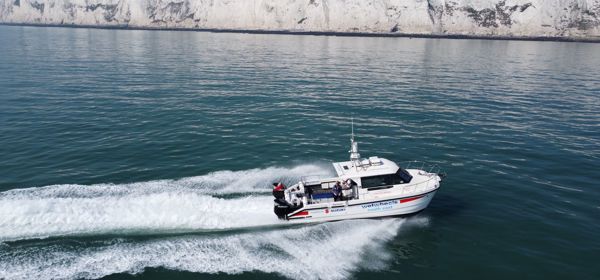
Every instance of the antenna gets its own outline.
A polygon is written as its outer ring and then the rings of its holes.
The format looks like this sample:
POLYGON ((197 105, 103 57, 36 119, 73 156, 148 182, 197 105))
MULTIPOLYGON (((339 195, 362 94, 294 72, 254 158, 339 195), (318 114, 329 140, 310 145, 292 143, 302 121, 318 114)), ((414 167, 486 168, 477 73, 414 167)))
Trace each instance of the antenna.
POLYGON ((353 121, 353 115, 351 118, 351 124, 352 122, 351 128, 352 128, 351 132, 352 130, 351 136, 351 140, 354 141, 354 136, 353 121))
POLYGON ((352 115, 351 122, 352 131, 351 138, 351 150, 349 151, 350 155, 350 159, 355 165, 356 166, 360 165, 360 155, 358 151, 358 144, 354 139, 353 117, 352 115))

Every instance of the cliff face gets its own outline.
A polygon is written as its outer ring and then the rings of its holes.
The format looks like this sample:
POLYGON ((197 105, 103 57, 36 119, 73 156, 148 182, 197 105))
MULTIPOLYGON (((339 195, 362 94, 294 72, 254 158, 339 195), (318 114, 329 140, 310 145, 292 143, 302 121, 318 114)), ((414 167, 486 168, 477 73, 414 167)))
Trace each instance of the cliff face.
POLYGON ((221 29, 291 31, 394 33, 446 35, 513 36, 539 36, 595 38, 600 36, 600 0, 0 0, 0 22, 15 23, 121 26, 157 28, 221 29))

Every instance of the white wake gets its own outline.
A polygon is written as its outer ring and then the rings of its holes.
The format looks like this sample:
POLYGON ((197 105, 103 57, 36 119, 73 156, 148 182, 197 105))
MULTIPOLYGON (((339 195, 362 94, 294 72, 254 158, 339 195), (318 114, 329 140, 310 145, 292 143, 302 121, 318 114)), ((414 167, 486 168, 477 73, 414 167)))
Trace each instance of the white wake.
POLYGON ((328 169, 318 165, 303 165, 292 168, 280 168, 276 167, 238 171, 221 171, 201 176, 185 178, 177 180, 164 180, 125 184, 67 185, 55 185, 37 188, 17 189, 0 193, 0 242, 37 238, 78 235, 129 234, 150 234, 168 232, 185 232, 252 227, 275 224, 279 223, 272 211, 272 198, 267 194, 270 190, 271 182, 282 180, 290 184, 307 174, 330 175, 328 169), (239 198, 225 199, 213 195, 238 194, 239 198))
POLYGON ((385 219, 381 220, 354 220, 313 225, 282 230, 258 231, 227 235, 218 234, 165 237, 141 241, 126 239, 113 239, 102 241, 91 241, 72 244, 50 244, 43 246, 30 246, 8 245, 0 249, 0 278, 15 279, 64 279, 97 278, 116 273, 139 273, 149 267, 161 267, 174 270, 208 273, 222 273, 235 274, 252 271, 281 274, 286 277, 296 279, 345 279, 351 276, 352 272, 365 269, 369 270, 384 268, 391 257, 390 252, 385 247, 387 241, 395 237, 405 220, 401 219, 385 219))

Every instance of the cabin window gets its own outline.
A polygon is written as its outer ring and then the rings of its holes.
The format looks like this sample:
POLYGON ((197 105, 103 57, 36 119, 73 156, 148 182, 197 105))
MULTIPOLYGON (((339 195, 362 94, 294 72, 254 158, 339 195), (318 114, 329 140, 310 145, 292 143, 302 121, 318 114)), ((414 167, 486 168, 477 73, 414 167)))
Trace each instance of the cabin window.
POLYGON ((399 168, 395 175, 399 177, 401 182, 399 183, 409 183, 412 179, 412 175, 406 170, 402 168, 399 168))
POLYGON ((400 168, 395 174, 380 175, 376 176, 363 177, 361 178, 362 188, 375 188, 385 186, 389 186, 397 184, 401 184, 410 182, 412 180, 412 176, 404 169, 400 168))

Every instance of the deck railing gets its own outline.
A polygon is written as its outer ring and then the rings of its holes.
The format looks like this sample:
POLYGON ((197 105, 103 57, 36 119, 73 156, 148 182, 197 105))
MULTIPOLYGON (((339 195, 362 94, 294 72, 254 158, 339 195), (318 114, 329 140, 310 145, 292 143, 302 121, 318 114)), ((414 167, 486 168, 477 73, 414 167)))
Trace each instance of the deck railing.
POLYGON ((422 175, 430 177, 426 180, 415 184, 410 184, 410 183, 407 185, 402 187, 402 194, 418 193, 422 193, 436 188, 439 181, 437 179, 437 173, 427 173, 422 175))
POLYGON ((300 179, 301 182, 305 185, 312 183, 335 183, 337 178, 329 177, 331 176, 319 175, 309 175, 307 176, 302 176, 300 179))
MULTIPOLYGON (((404 161, 400 166, 405 169, 419 169, 420 175, 424 175, 430 177, 426 180, 415 184, 408 184, 407 186, 403 186, 402 191, 403 194, 418 193, 424 192, 429 190, 433 190, 438 182, 436 179, 437 176, 444 177, 444 173, 441 173, 441 168, 436 164, 430 164, 420 161, 404 161)), ((324 183, 330 187, 336 182, 337 178, 323 175, 309 175, 301 177, 301 182, 305 185, 313 184, 317 183, 322 184, 324 183)))
POLYGON ((401 162, 400 167, 404 168, 405 169, 417 169, 425 171, 429 173, 441 174, 441 168, 436 164, 430 164, 425 162, 419 161, 404 161, 406 162, 401 162))

